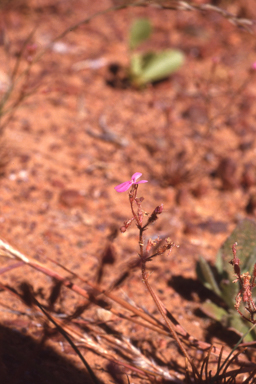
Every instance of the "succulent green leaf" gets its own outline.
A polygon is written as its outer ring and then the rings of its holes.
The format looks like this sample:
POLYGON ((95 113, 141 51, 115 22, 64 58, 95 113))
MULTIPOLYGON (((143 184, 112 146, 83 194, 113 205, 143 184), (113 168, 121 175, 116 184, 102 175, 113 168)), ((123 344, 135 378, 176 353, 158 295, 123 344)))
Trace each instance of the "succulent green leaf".
POLYGON ((131 78, 134 79, 140 76, 142 72, 142 55, 138 53, 132 55, 130 65, 130 70, 131 78))
POLYGON ((180 68, 180 67, 184 62, 184 56, 182 52, 178 50, 167 50, 156 53, 150 52, 142 54, 142 69, 141 73, 138 77, 134 79, 137 86, 141 86, 151 82, 157 81, 165 78, 180 68))
MULTIPOLYGON (((225 326, 236 333, 240 336, 244 335, 251 327, 251 323, 244 321, 238 313, 234 310, 230 310, 228 315, 225 319, 225 326)), ((254 328, 244 339, 246 342, 253 341, 256 339, 256 333, 254 328)))
POLYGON ((134 21, 132 25, 130 30, 129 41, 129 46, 131 50, 135 49, 141 43, 149 38, 152 30, 151 24, 149 20, 145 18, 141 18, 134 21))
MULTIPOLYGON (((223 260, 221 251, 220 250, 217 252, 215 266, 217 270, 219 275, 222 276, 224 271, 224 260, 223 260)), ((231 249, 230 250, 231 252, 231 249)))
POLYGON ((223 321, 228 314, 228 312, 224 309, 218 306, 209 300, 205 301, 200 308, 207 316, 215 320, 220 322, 223 321))
POLYGON ((232 245, 236 242, 238 243, 237 247, 237 256, 240 260, 241 272, 242 273, 247 271, 251 273, 253 269, 254 264, 256 261, 256 222, 248 219, 244 219, 238 224, 232 233, 224 243, 220 249, 217 255, 216 267, 220 273, 224 270, 227 272, 230 280, 234 280, 234 271, 233 267, 228 262, 233 258, 232 251, 232 245))
POLYGON ((208 263, 204 258, 200 256, 196 266, 196 272, 198 277, 205 287, 211 290, 216 294, 221 297, 222 295, 210 266, 208 263))
MULTIPOLYGON (((225 274, 221 280, 219 286, 221 292, 221 296, 229 308, 233 309, 235 304, 235 298, 240 288, 238 283, 234 283, 230 280, 229 279, 227 273, 225 279, 225 274)), ((236 276, 234 276, 233 281, 235 277, 236 276)))
MULTIPOLYGON (((235 278, 233 266, 229 263, 233 258, 232 249, 232 245, 237 242, 238 244, 236 247, 237 252, 236 256, 240 259, 240 263, 241 273, 247 272, 252 273, 256 259, 256 221, 245 219, 238 224, 232 233, 224 243, 217 254, 215 266, 217 271, 216 282, 211 269, 207 262, 202 258, 199 259, 197 266, 197 274, 199 278, 207 288, 209 288, 220 296, 225 302, 229 308, 228 313, 223 309, 210 302, 204 303, 202 308, 205 313, 210 317, 222 322, 221 323, 226 327, 231 329, 240 335, 244 335, 249 330, 251 325, 249 321, 244 320, 234 308, 236 295, 241 288, 239 282, 233 283, 235 278)), ((245 338, 246 341, 251 341, 256 339, 256 331, 254 328, 245 338)), ((241 302, 241 310, 247 318, 249 316, 248 312, 244 309, 244 306, 241 302)))

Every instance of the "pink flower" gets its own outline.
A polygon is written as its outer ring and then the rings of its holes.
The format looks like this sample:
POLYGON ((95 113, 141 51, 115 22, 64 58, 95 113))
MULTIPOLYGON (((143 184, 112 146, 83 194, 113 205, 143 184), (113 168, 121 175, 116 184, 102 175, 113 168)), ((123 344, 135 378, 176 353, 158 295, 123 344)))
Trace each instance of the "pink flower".
POLYGON ((146 180, 142 180, 137 182, 137 179, 141 177, 142 173, 137 172, 133 174, 130 181, 126 181, 126 182, 120 184, 114 188, 117 192, 124 192, 128 190, 133 184, 137 184, 149 182, 146 180))

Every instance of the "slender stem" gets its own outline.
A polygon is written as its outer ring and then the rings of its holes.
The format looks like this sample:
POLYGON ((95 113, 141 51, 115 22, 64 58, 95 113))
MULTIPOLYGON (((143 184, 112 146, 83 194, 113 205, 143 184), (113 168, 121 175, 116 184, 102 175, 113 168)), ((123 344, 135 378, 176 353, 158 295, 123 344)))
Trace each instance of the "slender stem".
POLYGON ((148 275, 146 269, 146 263, 142 261, 141 272, 142 270, 142 277, 144 284, 145 282, 146 287, 154 301, 156 305, 159 312, 165 321, 167 326, 169 329, 174 339, 175 339, 184 355, 188 361, 191 365, 195 369, 198 376, 199 376, 198 372, 186 350, 182 344, 175 330, 175 328, 171 321, 167 318, 166 312, 161 302, 155 292, 151 286, 148 281, 148 275))
POLYGON ((68 342, 74 350, 79 357, 86 368, 93 382, 97 384, 100 384, 92 369, 81 353, 80 351, 75 344, 64 330, 49 314, 37 300, 33 297, 35 303, 40 309, 48 319, 48 320, 54 324, 56 328, 68 342))
POLYGON ((213 377, 211 381, 210 380, 210 384, 212 384, 214 383, 216 378, 220 378, 222 376, 219 376, 219 375, 221 371, 225 366, 227 363, 230 364, 230 360, 232 355, 239 346, 243 341, 244 338, 252 331, 256 324, 254 324, 246 333, 242 335, 242 336, 233 348, 231 352, 229 354, 225 359, 221 366, 218 366, 218 369, 216 373, 213 377))
POLYGON ((139 249, 140 247, 139 255, 141 259, 141 267, 142 279, 145 284, 147 289, 154 301, 156 305, 159 312, 163 318, 174 339, 175 339, 187 360, 190 364, 199 378, 199 374, 185 348, 181 342, 175 330, 175 326, 172 323, 168 318, 166 314, 166 311, 163 305, 159 299, 151 286, 148 281, 148 274, 146 270, 146 263, 148 259, 148 255, 144 252, 143 233, 146 229, 148 225, 147 223, 144 227, 140 221, 140 211, 141 209, 139 205, 138 214, 135 213, 134 206, 134 202, 137 196, 138 185, 133 185, 131 191, 130 189, 129 197, 132 213, 137 223, 137 227, 139 228, 139 249))
POLYGON ((137 196, 137 193, 138 185, 134 184, 131 189, 129 193, 129 198, 131 209, 133 216, 136 221, 138 228, 142 227, 141 226, 138 215, 135 213, 134 206, 134 202, 137 196))

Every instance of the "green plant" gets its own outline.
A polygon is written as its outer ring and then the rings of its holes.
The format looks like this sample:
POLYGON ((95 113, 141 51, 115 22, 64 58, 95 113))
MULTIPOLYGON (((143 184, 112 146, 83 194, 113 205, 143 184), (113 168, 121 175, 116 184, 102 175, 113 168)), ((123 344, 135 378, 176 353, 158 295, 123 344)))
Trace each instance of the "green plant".
MULTIPOLYGON (((177 321, 171 313, 169 313, 163 302, 159 298, 154 289, 149 281, 150 275, 147 269, 147 264, 152 261, 155 257, 163 255, 166 252, 170 253, 175 244, 169 238, 152 240, 150 237, 146 243, 145 232, 149 226, 155 222, 163 211, 163 204, 156 207, 150 216, 142 208, 143 197, 137 197, 139 184, 147 183, 147 180, 137 181, 143 174, 137 172, 132 175, 131 180, 122 183, 115 187, 116 191, 121 193, 129 190, 129 201, 132 213, 132 217, 128 220, 124 222, 120 230, 123 234, 134 222, 139 230, 139 240, 138 238, 139 250, 138 255, 140 259, 141 274, 143 283, 151 296, 171 335, 177 343, 186 359, 186 382, 189 383, 205 384, 222 383, 240 383, 240 375, 245 373, 249 375, 246 382, 249 383, 254 376, 256 369, 252 366, 250 370, 246 369, 241 365, 238 369, 233 370, 233 364, 245 349, 236 351, 245 337, 251 334, 254 329, 256 321, 251 321, 254 325, 245 332, 230 353, 224 357, 222 348, 217 359, 212 360, 211 355, 213 351, 213 345, 208 349, 206 357, 201 362, 201 367, 199 370, 185 348, 181 335, 176 330, 177 321), (146 215, 146 224, 142 224, 146 215), (190 371, 188 366, 190 364, 190 371)), ((236 296, 235 307, 241 316, 238 306, 242 299, 249 306, 252 320, 255 310, 255 305, 252 300, 251 289, 255 286, 254 281, 256 277, 256 265, 254 268, 254 277, 249 289, 244 283, 243 287, 236 296), (248 297, 243 293, 248 293, 248 297), (242 296, 240 301, 240 291, 242 296)), ((234 258, 230 263, 235 269, 237 280, 242 281, 243 275, 240 275, 240 270, 237 266, 240 262, 239 258, 235 258, 236 254, 235 245, 232 246, 234 258)), ((254 226, 251 230, 251 222, 248 220, 248 229, 245 225, 245 245, 253 234, 254 226)))
MULTIPOLYGON (((125 277, 128 271, 122 271, 111 288, 102 287, 83 278, 59 263, 49 259, 43 263, 24 255, 0 239, 0 258, 4 257, 14 261, 0 268, 0 276, 25 265, 48 276, 52 281, 50 293, 44 297, 39 296, 31 284, 24 281, 18 286, 12 287, 0 281, 0 289, 19 299, 30 309, 29 318, 35 317, 42 325, 43 334, 41 338, 43 343, 50 339, 53 330, 58 331, 73 349, 84 365, 88 373, 88 382, 97 383, 102 383, 80 351, 84 349, 94 351, 97 355, 108 359, 109 363, 122 367, 140 378, 152 383, 158 381, 179 384, 184 383, 177 376, 177 371, 173 374, 168 371, 172 369, 172 362, 165 367, 148 358, 145 353, 133 344, 133 340, 128 338, 117 329, 108 316, 114 315, 118 319, 155 332, 157 338, 172 338, 176 341, 186 358, 186 383, 203 384, 242 383, 253 384, 256 370, 255 364, 250 362, 243 353, 244 347, 248 347, 250 343, 242 343, 242 337, 230 353, 203 341, 197 340, 187 332, 159 298, 150 281, 151 277, 147 267, 148 263, 166 252, 170 252, 174 245, 170 238, 162 239, 154 236, 154 240, 144 237, 148 227, 155 222, 163 211, 163 204, 156 207, 151 214, 147 214, 142 208, 143 197, 138 197, 138 190, 139 184, 145 184, 147 180, 136 181, 140 178, 141 173, 135 172, 131 179, 115 187, 116 192, 125 192, 129 190, 128 197, 132 216, 119 228, 123 234, 134 223, 137 227, 139 234, 138 243, 139 249, 138 254, 139 258, 133 266, 140 266, 143 283, 151 296, 164 322, 160 321, 144 309, 125 300, 116 295, 113 290, 125 277), (67 313, 63 306, 60 315, 59 308, 60 301, 64 304, 61 293, 66 297, 67 289, 80 297, 72 311, 67 313), (205 357, 197 361, 190 357, 193 348, 206 353, 205 357), (84 317, 83 314, 88 310, 89 306, 99 311, 96 319, 92 313, 84 317), (60 274, 52 267, 52 263, 65 271, 65 275, 60 274), (44 317, 38 316, 38 309, 43 313, 44 317), (98 315, 102 313, 100 322, 98 315)), ((238 268, 238 259, 232 248, 234 257, 232 262, 237 278, 242 277, 238 268)), ((131 270, 131 263, 127 270, 131 270)), ((253 279, 251 287, 255 285, 253 279)))
POLYGON ((148 19, 143 18, 135 20, 131 27, 129 38, 129 46, 131 53, 129 75, 131 82, 136 86, 141 87, 148 83, 164 79, 174 72, 178 70, 184 61, 184 55, 180 50, 174 49, 169 49, 157 52, 153 51, 141 52, 133 52, 136 48, 150 37, 152 30, 151 24, 148 19))
MULTIPOLYGON (((11 71, 10 76, 10 82, 7 88, 0 97, 0 138, 5 128, 13 118, 16 111, 23 103, 25 99, 34 94, 38 87, 29 88, 28 83, 31 73, 32 66, 39 61, 55 42, 60 40, 72 31, 76 30, 83 25, 87 24, 93 19, 99 16, 131 7, 140 7, 145 8, 149 6, 151 2, 149 0, 144 2, 115 0, 116 5, 100 11, 68 27, 47 44, 46 47, 34 53, 27 63, 27 67, 23 70, 19 72, 21 59, 35 31, 32 31, 24 42, 16 60, 14 67, 11 71)), ((178 50, 166 50, 158 53, 154 52, 148 52, 144 54, 133 53, 131 57, 130 72, 130 77, 133 83, 138 86, 142 86, 149 82, 160 80, 168 76, 180 67, 184 60, 182 52, 178 50)), ((246 30, 250 31, 254 21, 237 17, 221 8, 207 4, 191 4, 180 0, 175 3, 165 4, 157 4, 158 8, 164 10, 205 11, 212 11, 221 15, 237 26, 244 28, 246 30)), ((138 45, 149 38, 151 33, 151 27, 149 21, 141 20, 136 21, 131 29, 130 33, 129 42, 130 50, 134 50, 138 45)), ((9 0, 0 1, 0 9, 9 3, 17 5, 17 1, 9 0)), ((8 57, 8 46, 4 46, 5 53, 8 57)))
MULTIPOLYGON (((242 267, 241 272, 242 274, 248 271, 252 275, 254 266, 256 253, 256 224, 253 220, 245 219, 239 223, 232 233, 224 243, 217 254, 215 266, 213 267, 202 257, 200 257, 196 267, 197 276, 208 290, 209 289, 222 299, 225 304, 224 306, 220 306, 208 300, 204 303, 201 308, 205 314, 214 319, 221 322, 226 327, 228 327, 240 334, 247 332, 251 324, 244 319, 236 310, 236 299, 239 292, 239 288, 238 284, 233 284, 235 279, 234 270, 229 262, 230 256, 230 251, 234 243, 238 242, 237 252, 237 256, 241 262, 242 267)), ((256 335, 255 328, 253 331, 247 335, 246 341, 254 340, 256 335)))

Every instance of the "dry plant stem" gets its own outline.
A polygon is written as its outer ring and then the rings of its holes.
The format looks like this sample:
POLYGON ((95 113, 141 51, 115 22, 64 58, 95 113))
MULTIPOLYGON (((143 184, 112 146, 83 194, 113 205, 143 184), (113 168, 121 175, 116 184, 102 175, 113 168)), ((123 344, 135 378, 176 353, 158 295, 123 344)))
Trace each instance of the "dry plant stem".
MULTIPOLYGON (((70 338, 66 331, 65 333, 64 327, 61 327, 60 323, 57 319, 53 319, 53 318, 43 307, 36 299, 36 298, 32 296, 32 294, 31 293, 30 298, 33 309, 36 305, 51 323, 52 323, 68 342, 74 350, 79 357, 89 373, 93 382, 97 384, 99 384, 99 382, 97 378, 89 365, 77 347, 70 338)), ((19 294, 18 294, 9 288, 0 283, 0 288, 7 291, 16 297, 20 298, 19 294)))
MULTIPOLYGON (((138 324, 146 327, 163 335, 168 336, 170 335, 169 329, 162 324, 156 321, 146 313, 139 309, 117 296, 113 293, 103 289, 97 285, 90 282, 82 278, 78 275, 59 263, 51 259, 49 260, 77 278, 88 285, 95 290, 117 303, 122 307, 128 310, 139 317, 153 325, 146 324, 134 318, 135 317, 131 318, 122 314, 113 308, 108 309, 115 315, 138 324)), ((221 351, 220 349, 210 345, 210 344, 198 340, 189 335, 185 329, 180 325, 176 319, 177 325, 172 325, 176 328, 176 332, 182 337, 184 342, 189 346, 194 346, 204 351, 206 351, 212 348, 214 354, 219 355, 221 351)), ((89 299, 88 294, 85 296, 89 299)), ((63 281, 65 279, 62 277, 63 281)))
MULTIPOLYGON (((0 240, 0 256, 6 256, 11 258, 15 258, 24 262, 22 264, 18 263, 10 267, 2 268, 2 273, 6 273, 9 269, 13 269, 19 267, 24 263, 28 264, 35 269, 63 283, 63 285, 84 297, 91 302, 91 297, 85 290, 46 266, 36 261, 31 260, 24 255, 14 249, 6 243, 0 240)), ((153 326, 151 328, 148 324, 142 323, 135 319, 124 315, 114 309, 108 309, 115 315, 124 318, 130 321, 136 322, 143 326, 146 326, 159 333, 159 332, 165 335, 170 335, 162 328, 160 328, 160 324, 157 322, 144 312, 134 307, 130 304, 114 295, 113 293, 105 291, 101 288, 96 285, 89 282, 81 278, 73 273, 74 275, 100 293, 102 293, 107 297, 108 297, 133 313, 139 317, 144 319, 153 326)), ((184 332, 184 336, 189 336, 185 331, 184 332)), ((209 347, 208 343, 205 348, 209 347)), ((62 267, 66 270, 66 268, 62 267)))
MULTIPOLYGON (((58 263, 53 260, 49 259, 51 261, 56 264, 60 267, 80 280, 88 285, 100 294, 102 294, 118 304, 122 307, 128 310, 138 317, 143 319, 153 325, 146 324, 135 318, 131 318, 119 312, 113 308, 109 308, 108 310, 115 315, 122 318, 133 322, 140 325, 145 326, 150 329, 154 331, 162 334, 169 337, 169 332, 164 330, 164 327, 161 327, 161 325, 146 313, 139 309, 135 307, 126 301, 109 291, 105 290, 97 285, 90 282, 80 277, 80 276, 58 263)), ((188 335, 184 329, 183 336, 188 335)), ((1 275, 1 269, 0 272, 1 275)))
POLYGON ((64 330, 52 317, 34 297, 32 296, 31 298, 33 303, 38 307, 50 322, 51 322, 67 341, 71 346, 79 357, 86 368, 90 376, 93 383, 98 384, 99 384, 99 382, 93 371, 77 347, 66 332, 64 330))
POLYGON ((10 108, 3 109, 10 98, 17 84, 16 78, 23 54, 29 42, 34 34, 35 28, 28 36, 24 42, 21 49, 19 53, 13 69, 10 75, 11 83, 9 89, 5 93, 2 98, 0 102, 0 123, 4 115, 10 114, 9 118, 2 124, 0 124, 0 134, 3 132, 4 128, 9 122, 12 118, 15 111, 24 100, 28 97, 35 92, 26 92, 26 87, 28 83, 28 80, 30 73, 31 66, 28 64, 27 69, 22 72, 21 77, 26 77, 23 81, 23 87, 20 91, 20 93, 16 101, 15 100, 10 108))
POLYGON ((154 301, 160 313, 165 321, 167 326, 171 332, 172 335, 178 344, 184 355, 187 359, 190 364, 193 365, 193 363, 190 358, 186 350, 182 344, 179 338, 177 333, 176 333, 174 325, 172 324, 166 315, 164 308, 161 302, 150 285, 148 281, 148 274, 146 271, 146 267, 145 262, 142 261, 141 272, 142 270, 142 277, 144 284, 145 282, 146 287, 154 301))
MULTIPOLYGON (((14 269, 26 264, 44 274, 63 283, 63 285, 90 301, 91 299, 89 294, 82 288, 65 277, 62 276, 51 269, 35 260, 29 258, 9 245, 9 244, 0 239, 0 256, 18 260, 24 262, 15 264, 9 269, 14 269)), ((131 318, 122 314, 118 311, 114 309, 108 309, 115 315, 133 322, 139 323, 145 327, 145 326, 163 335, 170 336, 170 332, 167 332, 164 328, 164 326, 157 322, 148 315, 110 292, 105 291, 101 288, 83 279, 71 272, 71 273, 90 286, 119 304, 147 322, 151 324, 151 325, 140 322, 134 318, 131 318)), ((206 351, 211 348, 211 344, 196 339, 187 333, 177 322, 179 330, 179 334, 183 339, 184 342, 189 346, 193 346, 201 350, 206 351)), ((221 350, 213 345, 213 353, 219 356, 221 350)), ((8 267, 3 267, 0 274, 8 272, 8 267)), ((223 352, 223 356, 226 357, 227 353, 223 352)), ((240 363, 246 364, 247 360, 240 363)), ((171 324, 173 328, 175 326, 171 324)), ((64 267, 65 270, 68 270, 64 267)))
MULTIPOLYGON (((64 336, 71 346, 75 351, 81 359, 86 367, 86 363, 84 363, 84 359, 80 357, 80 353, 77 347, 81 347, 89 349, 100 355, 108 360, 132 370, 142 375, 145 374, 152 377, 156 378, 160 373, 141 367, 139 368, 135 365, 129 364, 124 361, 120 361, 108 350, 96 343, 90 338, 88 339, 86 336, 68 326, 65 322, 49 314, 33 296, 32 301, 41 309, 42 313, 46 316, 48 320, 53 323, 63 336, 64 336), (70 337, 71 337, 78 342, 81 344, 74 344, 71 339, 71 344, 70 342, 70 337), (65 334, 69 336, 65 337, 65 334)), ((17 298, 21 296, 9 288, 5 286, 0 283, 0 288, 8 292, 17 298)), ((100 338, 110 339, 105 335, 101 335, 100 338)), ((173 379, 176 383, 180 384, 179 380, 173 379)), ((86 322, 87 327, 90 326, 86 322)))
MULTIPOLYGON (((63 283, 63 285, 84 297, 90 301, 91 299, 90 295, 84 289, 73 283, 68 279, 55 272, 51 269, 44 265, 36 261, 31 260, 26 257, 19 252, 15 250, 7 244, 0 240, 0 255, 6 257, 17 258, 18 260, 22 260, 22 263, 16 263, 13 265, 4 267, 0 270, 0 274, 2 274, 9 271, 9 270, 17 268, 25 264, 29 265, 35 269, 63 283), (5 245, 6 253, 3 252, 3 244, 5 245), (7 246, 10 249, 7 252, 7 246)), ((118 303, 121 306, 127 309, 139 317, 142 318, 149 323, 152 324, 152 328, 147 324, 139 322, 138 320, 129 317, 122 314, 116 310, 111 308, 109 310, 115 315, 124 318, 128 320, 139 324, 143 326, 146 326, 157 332, 159 332, 167 336, 170 334, 163 329, 164 328, 160 328, 160 324, 153 319, 147 314, 136 308, 130 304, 120 298, 116 296, 112 293, 104 290, 96 285, 91 283, 66 269, 56 262, 54 263, 59 265, 64 269, 71 273, 82 281, 87 284, 100 293, 104 294, 107 297, 118 303)), ((184 336, 189 336, 185 332, 184 336)), ((207 349, 208 345, 207 343, 206 347, 207 349)))
POLYGON ((35 303, 40 309, 43 313, 48 319, 48 320, 54 324, 57 329, 68 342, 74 350, 81 360, 86 368, 91 378, 93 383, 99 384, 99 382, 93 371, 90 366, 85 359, 77 347, 66 332, 65 332, 63 328, 57 324, 57 323, 48 313, 35 298, 33 298, 35 302, 35 303))
POLYGON ((252 323, 252 324, 256 324, 256 320, 254 318, 256 311, 256 304, 254 303, 252 290, 256 286, 255 282, 256 276, 256 263, 255 263, 252 275, 248 272, 241 274, 240 263, 240 259, 236 255, 236 247, 237 243, 232 245, 233 258, 229 263, 234 267, 234 271, 236 278, 232 283, 240 282, 241 287, 236 297, 235 302, 235 308, 240 315, 243 319, 252 323), (245 308, 250 314, 250 318, 247 318, 239 309, 241 302, 243 302, 245 308))
MULTIPOLYGON (((152 377, 156 378, 160 374, 158 372, 154 372, 144 367, 139 368, 134 364, 129 364, 122 360, 118 360, 113 353, 92 341, 93 340, 88 340, 85 336, 76 330, 73 329, 65 324, 65 321, 62 321, 51 316, 56 324, 66 332, 70 336, 75 340, 76 340, 82 344, 75 344, 80 347, 85 347, 93 351, 107 359, 111 361, 111 360, 115 363, 125 367, 140 374, 146 374, 152 377)), ((114 344, 114 348, 118 350, 117 346, 112 338, 107 335, 101 335, 99 338, 108 340, 110 343, 114 344)))
POLYGON ((140 249, 139 254, 141 261, 141 266, 142 280, 146 286, 147 289, 154 301, 156 305, 159 312, 165 321, 165 322, 173 337, 179 346, 184 355, 191 366, 195 369, 199 378, 199 374, 191 359, 186 350, 182 344, 177 333, 176 332, 175 327, 171 322, 166 315, 166 312, 163 305, 157 296, 153 289, 149 283, 148 278, 148 274, 146 270, 147 255, 144 251, 143 234, 147 227, 147 223, 145 226, 142 226, 142 215, 140 207, 138 203, 137 196, 138 185, 134 184, 131 189, 129 193, 129 199, 133 216, 135 218, 139 232, 139 247, 140 249), (134 202, 136 202, 139 207, 137 214, 134 208, 134 202))
MULTIPOLYGON (((165 10, 172 10, 195 11, 213 11, 219 13, 224 17, 237 26, 241 26, 250 31, 248 27, 255 24, 253 20, 239 18, 221 8, 208 4, 197 4, 189 3, 185 1, 177 0, 172 1, 169 5, 164 5, 159 1, 142 0, 140 1, 127 1, 120 5, 114 6, 98 12, 80 21, 64 30, 61 34, 57 35, 47 46, 38 53, 30 63, 28 67, 25 71, 20 74, 19 78, 24 76, 28 72, 29 72, 32 66, 41 59, 41 58, 52 46, 55 42, 61 39, 71 32, 76 30, 82 25, 88 24, 91 20, 99 16, 104 15, 108 13, 113 12, 131 7, 142 7, 155 6, 160 9, 165 10)), ((32 35, 34 32, 32 30, 32 35)))
MULTIPOLYGON (((120 5, 114 6, 98 12, 87 18, 82 20, 70 27, 65 30, 53 40, 51 44, 67 35, 71 31, 75 30, 82 25, 89 23, 92 19, 98 16, 103 15, 107 13, 124 9, 131 7, 142 7, 155 6, 160 9, 165 10, 173 10, 196 11, 212 11, 216 12, 220 14, 234 24, 238 26, 241 26, 250 31, 249 26, 253 26, 254 21, 247 19, 239 18, 223 9, 209 4, 199 4, 189 3, 185 1, 177 0, 171 1, 170 4, 166 5, 161 4, 162 1, 142 0, 140 1, 127 1, 120 5)), ((50 47, 48 46, 46 49, 50 47)))
MULTIPOLYGON (((165 10, 201 11, 199 12, 210 11, 217 12, 227 19, 236 26, 241 27, 250 32, 252 32, 250 28, 255 22, 248 19, 239 18, 223 9, 210 4, 195 4, 180 0, 176 0, 170 1, 168 5, 162 4, 161 0, 156 1, 154 2, 150 0, 143 0, 139 1, 126 1, 120 5, 114 6, 98 12, 82 20, 66 29, 52 40, 48 45, 39 52, 29 64, 26 70, 23 71, 20 75, 16 76, 18 71, 19 66, 23 50, 25 49, 27 43, 34 34, 34 29, 25 41, 22 49, 14 67, 11 78, 13 79, 10 87, 0 102, 0 117, 9 112, 9 111, 1 111, 11 95, 18 82, 25 76, 26 77, 30 72, 33 65, 40 60, 43 55, 50 49, 55 42, 61 39, 71 32, 77 29, 82 25, 88 24, 93 19, 98 16, 107 14, 108 13, 132 7, 142 7, 155 6, 160 9, 165 10)), ((15 112, 15 111, 23 100, 30 95, 25 95, 11 110, 11 117, 15 112)), ((4 124, 0 125, 0 135, 4 129, 11 119, 10 117, 4 124)))
MULTIPOLYGON (((170 321, 168 318, 165 313, 164 308, 161 302, 150 285, 148 281, 148 275, 146 271, 146 268, 144 263, 142 263, 142 277, 143 281, 145 284, 159 311, 166 323, 173 337, 178 344, 184 355, 192 367, 193 366, 194 366, 192 361, 186 350, 182 344, 175 330, 174 326, 170 321)), ((197 371, 197 375, 199 376, 198 373, 197 371)))

